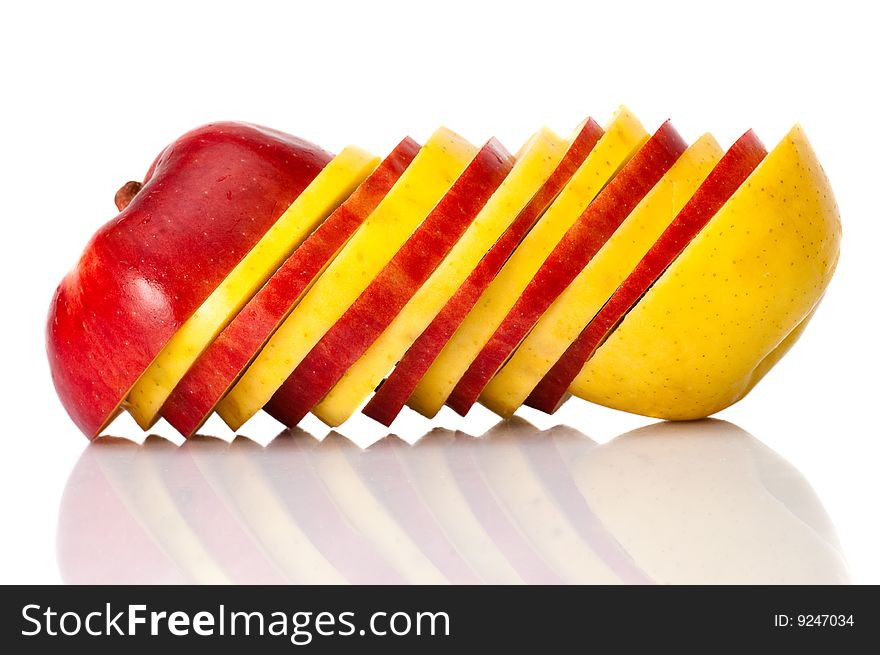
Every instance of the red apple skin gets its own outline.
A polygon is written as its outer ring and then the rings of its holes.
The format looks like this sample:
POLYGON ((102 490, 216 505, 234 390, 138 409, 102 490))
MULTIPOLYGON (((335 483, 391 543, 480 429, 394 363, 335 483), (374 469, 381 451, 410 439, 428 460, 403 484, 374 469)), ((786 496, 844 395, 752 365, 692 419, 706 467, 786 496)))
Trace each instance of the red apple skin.
POLYGON ((294 426, 320 401, 382 333, 426 280, 462 235, 512 168, 515 159, 497 140, 491 139, 475 156, 448 191, 361 295, 306 356, 275 394, 265 408, 268 413, 286 425, 294 426))
POLYGON ((296 303, 308 286, 376 207, 415 157, 421 146, 407 137, 396 147, 346 201, 329 216, 294 252, 203 353, 174 390, 162 408, 162 416, 186 437, 190 437, 202 426, 229 388, 233 385, 296 303))
POLYGON ((452 391, 446 404, 463 417, 477 400, 484 387, 512 353, 545 311, 588 263, 635 207, 687 148, 686 143, 668 120, 655 133, 592 202, 555 247, 492 336, 452 391))
POLYGON ((392 372, 363 409, 364 414, 386 426, 390 426, 410 397, 418 383, 519 243, 575 173, 604 133, 600 126, 590 117, 584 124, 554 171, 503 234, 469 275, 461 286, 410 348, 392 372))
POLYGON ((554 413, 566 397, 567 389, 591 356, 623 318, 741 185, 767 154, 765 147, 750 129, 735 142, 710 173, 680 212, 608 301, 538 384, 526 400, 526 405, 548 413, 554 413))
POLYGON ((331 154, 297 137, 257 126, 229 122, 206 125, 183 136, 165 150, 149 170, 143 187, 120 214, 102 227, 90 241, 75 268, 63 279, 50 304, 46 341, 52 377, 61 402, 75 423, 89 438, 95 438, 116 413, 130 389, 175 332, 331 159, 331 154))

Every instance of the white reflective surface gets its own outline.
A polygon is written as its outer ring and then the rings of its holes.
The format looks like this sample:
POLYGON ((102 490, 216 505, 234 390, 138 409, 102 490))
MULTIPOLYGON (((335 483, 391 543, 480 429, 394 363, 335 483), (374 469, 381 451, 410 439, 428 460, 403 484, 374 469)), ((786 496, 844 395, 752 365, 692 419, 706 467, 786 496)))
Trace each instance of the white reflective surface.
POLYGON ((431 431, 412 446, 391 436, 364 450, 334 433, 320 442, 302 431, 280 436, 264 447, 248 440, 193 439, 180 447, 153 437, 140 446, 127 441, 105 440, 87 447, 68 479, 60 509, 57 548, 60 571, 65 582, 399 583, 826 583, 850 581, 832 523, 807 481, 792 466, 737 426, 720 421, 650 425, 599 445, 570 427, 556 427, 542 432, 519 418, 497 425, 479 438, 443 430, 431 431))

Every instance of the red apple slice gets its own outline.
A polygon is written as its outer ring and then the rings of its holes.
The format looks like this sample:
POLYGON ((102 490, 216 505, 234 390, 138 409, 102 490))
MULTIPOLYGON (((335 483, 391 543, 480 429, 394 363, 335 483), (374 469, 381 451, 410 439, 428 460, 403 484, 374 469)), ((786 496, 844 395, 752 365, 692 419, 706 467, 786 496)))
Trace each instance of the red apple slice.
POLYGON ((647 193, 684 152, 687 146, 670 122, 666 121, 595 199, 563 237, 542 265, 533 279, 452 391, 447 404, 460 415, 465 415, 476 401, 484 387, 515 349, 544 312, 592 258, 647 193))
POLYGON ((330 154, 312 144, 281 132, 239 123, 215 123, 190 132, 165 149, 147 173, 144 185, 122 212, 94 235, 75 268, 64 278, 51 302, 46 335, 48 356, 56 390, 71 418, 89 438, 94 438, 113 419, 127 393, 184 322, 195 311, 331 159, 330 154))
POLYGON ((581 128, 557 167, 501 237, 487 253, 448 302, 414 343, 364 408, 363 413, 389 427, 409 398, 419 381, 521 240, 567 183, 589 154, 603 133, 602 128, 592 119, 588 119, 581 128))
POLYGON ((321 399, 379 336, 438 265, 477 215, 513 166, 513 158, 496 139, 491 139, 478 153, 435 207, 354 303, 312 349, 278 390, 265 408, 270 415, 289 426, 296 425, 321 399))
POLYGON ((162 409, 162 416, 186 437, 192 436, 204 423, 217 404, 295 305, 311 283, 322 271, 388 192, 418 152, 420 145, 407 137, 396 147, 346 201, 329 216, 291 255, 281 267, 204 352, 174 390, 162 409))
POLYGON ((625 315, 631 309, 740 186, 766 155, 765 147, 750 129, 729 149, 678 215, 613 295, 531 393, 526 402, 529 406, 551 414, 563 401, 569 386, 587 361, 625 315))

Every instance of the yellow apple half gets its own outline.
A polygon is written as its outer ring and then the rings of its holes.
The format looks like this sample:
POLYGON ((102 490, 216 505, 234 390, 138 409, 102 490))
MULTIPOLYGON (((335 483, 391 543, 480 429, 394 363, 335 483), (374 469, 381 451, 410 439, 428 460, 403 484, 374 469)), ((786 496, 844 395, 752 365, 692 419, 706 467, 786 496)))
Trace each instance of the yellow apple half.
POLYGON ((690 146, 638 205, 570 285, 548 309, 511 357, 486 386, 480 397, 480 402, 503 417, 509 417, 523 404, 531 391, 552 367, 657 240, 724 154, 712 135, 706 134, 690 146))
POLYGON ((279 328, 232 389, 218 405, 217 413, 235 431, 262 408, 312 348, 357 298, 403 244, 413 231, 449 189, 477 152, 476 148, 458 135, 443 127, 432 135, 397 182, 279 328))
POLYGON ((568 143, 548 129, 543 129, 534 135, 519 153, 514 167, 449 253, 381 335, 311 412, 330 426, 338 426, 350 417, 382 380, 453 295, 487 252, 524 208, 561 161, 568 143))
POLYGON ((827 179, 801 127, 795 126, 673 263, 586 364, 569 389, 575 394, 593 402, 629 412, 667 419, 685 420, 708 416, 740 400, 792 344, 826 290, 838 260, 841 229, 837 205, 827 179))
POLYGON ((461 377, 504 318, 554 247, 604 186, 648 138, 648 134, 633 114, 622 107, 615 115, 601 138, 558 197, 542 216, 508 260, 420 381, 407 404, 428 418, 436 415, 461 377))
POLYGON ((195 361, 219 333, 290 254, 333 210, 344 201, 378 164, 379 159, 359 148, 350 146, 346 148, 327 165, 193 314, 180 327, 130 391, 125 406, 142 429, 147 429, 154 424, 165 401, 195 361))

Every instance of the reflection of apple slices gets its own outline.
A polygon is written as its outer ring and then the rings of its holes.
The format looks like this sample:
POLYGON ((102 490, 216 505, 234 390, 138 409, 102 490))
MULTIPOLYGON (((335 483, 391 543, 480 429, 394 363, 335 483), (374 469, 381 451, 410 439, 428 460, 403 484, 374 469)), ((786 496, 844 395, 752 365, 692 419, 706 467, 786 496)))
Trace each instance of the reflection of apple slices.
POLYGON ((722 421, 695 422, 653 424, 613 439, 571 465, 571 477, 601 522, 639 566, 658 582, 666 584, 841 584, 849 581, 833 528, 814 493, 798 471, 747 433, 722 421))
MULTIPOLYGON (((400 360, 364 409, 365 414, 387 426, 394 420, 431 364, 516 247, 583 162, 603 133, 594 120, 588 119, 578 129, 567 150, 554 168, 559 156, 558 139, 547 130, 539 131, 519 152, 516 165, 484 210, 487 225, 503 225, 512 220, 497 240, 497 229, 487 230, 486 242, 491 244, 487 252, 474 266, 465 279, 460 280, 469 266, 464 265, 466 254, 460 253, 447 259, 435 276, 443 287, 429 293, 422 293, 403 311, 419 315, 420 320, 390 328, 331 393, 327 400, 328 404, 347 387, 356 385, 348 380, 361 376, 358 369, 387 370, 393 361, 400 360), (445 301, 442 307, 404 354, 399 347, 391 347, 398 331, 406 336, 406 343, 421 329, 425 321, 445 301), (421 303, 426 305, 425 312, 420 310, 421 303)), ((374 374, 363 386, 376 386, 378 375, 374 374)), ((471 257, 483 249, 474 248, 471 257)), ((481 224, 480 216, 474 224, 481 224)))
POLYGON ((605 303, 653 245, 722 156, 723 152, 711 135, 705 135, 693 144, 656 184, 578 275, 541 317, 510 358, 488 383, 480 396, 481 403, 504 417, 512 415, 605 303))
POLYGON ((412 446, 394 436, 384 438, 362 452, 349 449, 347 453, 352 464, 369 490, 410 537, 420 550, 452 584, 475 584, 482 581, 477 573, 457 549, 447 535, 446 528, 430 510, 399 459, 409 457, 412 446))
POLYGON ((463 439, 474 439, 469 436, 458 436, 453 432, 438 428, 419 439, 415 444, 395 453, 400 464, 407 472, 407 477, 421 500, 426 504, 457 552, 480 577, 483 582, 491 584, 522 584, 523 580, 503 554, 499 545, 473 511, 464 494, 462 486, 456 483, 446 455, 449 448, 461 447, 463 439))
MULTIPOLYGON (((535 428, 519 418, 511 422, 503 422, 490 430, 481 438, 489 441, 482 447, 471 448, 474 460, 495 496, 530 545, 558 580, 611 584, 620 582, 615 573, 594 550, 591 543, 584 541, 581 533, 558 501, 551 496, 541 480, 535 474, 527 459, 527 450, 520 447, 522 440, 517 433, 534 434, 535 428)), ((568 472, 561 459, 551 462, 556 471, 545 472, 548 478, 568 476, 568 472)))
POLYGON ((407 581, 388 559, 388 554, 383 552, 352 525, 326 486, 314 464, 316 459, 321 457, 325 446, 310 435, 297 428, 274 439, 259 456, 262 473, 274 490, 289 516, 286 520, 293 521, 323 555, 348 582, 355 584, 401 584, 407 581))
POLYGON ((647 137, 645 130, 629 111, 620 109, 604 134, 560 194, 515 250, 420 380, 407 404, 426 416, 433 417, 444 403, 455 385, 510 309, 556 244, 613 175, 634 153, 647 137))
POLYGON ((65 584, 191 584, 194 578, 179 567, 151 532, 128 499, 128 494, 117 486, 119 480, 130 483, 134 480, 131 471, 141 447, 127 439, 104 437, 96 444, 91 444, 83 453, 69 477, 60 503, 56 545, 59 569, 65 584))
POLYGON ((185 436, 191 436, 200 428, 220 400, 315 279, 326 267, 345 243, 380 202, 416 155, 420 146, 407 137, 394 149, 346 201, 331 214, 290 256, 204 352, 179 383, 162 408, 162 416, 185 436))
POLYGON ((129 392, 126 404, 128 411, 143 429, 150 427, 157 419, 162 406, 170 393, 202 352, 299 243, 340 204, 348 197, 378 163, 375 157, 356 147, 347 147, 328 164, 185 322, 178 329, 129 392))
POLYGON ((362 452, 351 442, 338 434, 332 433, 321 442, 321 448, 311 460, 337 505, 352 525, 386 555, 387 561, 409 582, 417 582, 423 584, 437 584, 449 582, 446 577, 422 551, 420 547, 401 526, 385 505, 372 492, 364 479, 350 461, 349 455, 362 452))
POLYGON ((563 236, 540 266, 529 283, 453 389, 447 402, 450 407, 463 416, 467 413, 491 378, 505 362, 552 303, 572 282, 640 202, 687 148, 686 144, 668 120, 657 131, 609 183, 563 236))
POLYGON ((446 129, 440 129, 431 137, 395 185, 281 325, 236 384, 217 406, 217 412, 234 431, 261 409, 312 348, 353 303, 450 187, 476 153, 476 148, 457 135, 446 129))
POLYGON ((145 529, 182 571, 194 581, 201 584, 222 584, 230 581, 226 572, 181 513, 161 474, 161 468, 156 465, 158 448, 166 449, 166 453, 175 451, 177 446, 155 437, 143 445, 131 462, 131 467, 125 470, 115 467, 108 467, 105 471, 110 483, 123 500, 133 515, 139 517, 145 529))
MULTIPOLYGON (((328 392, 345 375, 352 379, 349 369, 399 315, 403 308, 426 283, 445 256, 456 260, 458 251, 453 248, 460 239, 473 240, 472 233, 480 231, 474 220, 514 165, 512 156, 493 138, 478 152, 448 191, 363 292, 304 358, 279 389, 265 408, 267 412, 288 426, 296 425, 328 392)), ((338 408, 342 415, 328 422, 335 426, 350 417, 376 383, 368 384, 363 395, 338 408)), ((323 419, 323 412, 317 411, 317 415, 323 419)))
POLYGON ((201 472, 236 511, 241 521, 288 579, 302 584, 344 584, 345 579, 303 532, 297 523, 291 520, 265 477, 256 465, 254 454, 262 449, 258 444, 239 438, 224 450, 192 448, 191 453, 201 472))
MULTIPOLYGON (((551 369, 529 397, 529 405, 548 412, 553 412, 563 398, 569 386, 598 347, 635 303, 639 300, 705 226, 719 219, 723 222, 737 190, 764 158, 766 151, 753 132, 748 132, 735 143, 638 265, 622 284, 609 301, 551 369)), ((687 308, 681 307, 679 311, 688 315, 688 333, 680 335, 689 353, 694 346, 692 332, 698 328, 691 321, 695 305, 707 309, 715 304, 702 300, 721 296, 703 295, 686 283, 680 287, 687 296, 687 308)), ((718 277, 718 264, 707 262, 696 278, 718 277)), ((675 321, 671 303, 664 312, 664 330, 675 321)), ((705 360, 706 350, 698 348, 694 353, 700 353, 700 359, 705 360)), ((639 368, 627 369, 627 374, 635 376, 639 368)), ((708 258, 713 261, 717 258, 717 252, 713 251, 708 258)), ((698 369, 709 362, 697 362, 698 369)), ((653 291, 648 293, 642 301, 651 297, 653 291)), ((761 288, 761 283, 755 285, 755 292, 761 288)), ((681 364, 681 357, 674 357, 676 361, 681 364)), ((752 325, 751 329, 758 330, 758 325, 752 325)), ((650 324, 640 323, 644 328, 650 324)), ((722 359, 728 359, 726 352, 722 359)))

